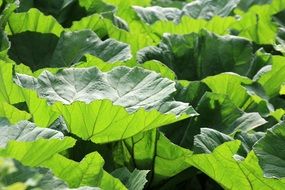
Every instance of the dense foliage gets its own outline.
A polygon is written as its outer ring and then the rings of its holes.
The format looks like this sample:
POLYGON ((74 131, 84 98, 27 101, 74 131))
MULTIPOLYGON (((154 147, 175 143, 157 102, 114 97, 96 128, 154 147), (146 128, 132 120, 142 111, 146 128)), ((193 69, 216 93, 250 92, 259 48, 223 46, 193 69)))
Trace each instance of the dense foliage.
POLYGON ((133 190, 152 189, 167 190, 176 189, 209 190, 227 189, 232 190, 285 190, 285 0, 105 0, 0 0, 0 37, 0 189, 14 190, 35 189, 49 190, 54 189, 107 190, 128 189, 133 190))

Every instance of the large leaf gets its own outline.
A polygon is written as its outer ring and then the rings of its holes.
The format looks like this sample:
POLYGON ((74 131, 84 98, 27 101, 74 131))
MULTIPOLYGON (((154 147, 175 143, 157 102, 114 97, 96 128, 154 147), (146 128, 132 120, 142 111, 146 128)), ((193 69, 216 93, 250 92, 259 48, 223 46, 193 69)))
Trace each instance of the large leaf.
MULTIPOLYGON (((7 189, 7 185, 9 189, 13 187, 10 187, 16 184, 22 183, 24 187, 29 188, 38 188, 42 190, 59 189, 70 190, 64 181, 61 180, 53 176, 53 175, 49 170, 40 168, 33 168, 24 166, 18 162, 14 160, 10 159, 6 159, 0 158, 0 168, 3 168, 4 172, 1 171, 1 174, 0 187, 5 189, 3 186, 4 185, 7 189), (10 172, 5 172, 5 168, 9 168, 10 172), (1 185, 2 182, 2 186, 1 185)), ((75 189, 77 190, 99 190, 99 188, 93 187, 84 187, 80 188, 75 189)), ((18 189, 20 188, 18 185, 18 189)), ((15 189, 17 188, 16 186, 15 189)))
POLYGON ((241 146, 239 150, 239 154, 243 156, 246 156, 252 150, 254 145, 260 138, 264 137, 265 133, 263 132, 257 131, 259 132, 251 131, 249 132, 239 132, 234 135, 234 139, 240 140, 242 142, 241 146))
POLYGON ((241 110, 234 105, 227 97, 223 95, 210 93, 206 93, 201 99, 198 104, 197 111, 201 114, 194 123, 195 126, 204 127, 210 127, 228 134, 233 133, 239 131, 248 131, 253 129, 266 123, 266 121, 257 113, 246 113, 241 110))
POLYGON ((80 6, 84 7, 89 14, 95 13, 99 13, 114 12, 116 9, 116 7, 110 4, 108 4, 101 0, 96 1, 88 0, 79 0, 79 2, 80 6))
POLYGON ((227 1, 223 0, 196 0, 184 6, 183 9, 184 14, 188 15, 194 18, 201 18, 210 19, 214 16, 216 15, 223 16, 228 16, 231 12, 238 4, 240 0, 231 0, 227 1))
POLYGON ((284 4, 285 0, 274 0, 270 5, 266 5, 254 6, 248 11, 245 13, 240 16, 242 16, 240 20, 231 28, 233 28, 238 31, 238 35, 241 36, 245 37, 259 44, 274 44, 277 33, 277 26, 276 24, 272 22, 272 16, 285 8, 284 4))
POLYGON ((2 138, 1 144, 0 155, 6 157, 11 157, 16 159, 29 166, 41 166, 51 168, 55 175, 65 180, 71 187, 88 186, 99 186, 108 189, 124 189, 124 186, 119 181, 115 179, 103 170, 104 161, 98 153, 91 154, 84 159, 81 165, 75 162, 66 158, 61 155, 56 154, 74 146, 75 140, 70 137, 66 137, 60 132, 52 129, 38 128, 33 124, 28 122, 22 122, 14 126, 4 125, 0 127, 3 132, 0 137, 2 138), (99 172, 93 172, 97 170, 99 172))
POLYGON ((57 102, 54 106, 56 111, 63 115, 70 131, 84 139, 90 139, 95 142, 107 142, 121 139, 129 137, 139 132, 148 130, 177 121, 193 116, 197 114, 192 107, 185 103, 173 101, 173 93, 176 91, 174 82, 168 79, 162 77, 158 74, 138 67, 132 68, 122 67, 118 67, 108 72, 104 73, 93 67, 88 68, 72 69, 67 69, 60 71, 55 75, 48 72, 43 72, 37 79, 27 75, 19 74, 17 76, 18 83, 27 88, 31 88, 37 91, 40 97, 45 98, 51 103, 57 102), (71 117, 74 113, 78 117, 71 117), (110 120, 104 120, 107 116, 110 120))
POLYGON ((224 189, 239 190, 241 186, 245 190, 260 189, 269 190, 274 189, 278 190, 284 189, 285 185, 285 181, 283 180, 267 179, 263 177, 262 171, 259 165, 256 157, 252 151, 244 160, 236 155, 240 145, 240 141, 230 141, 232 142, 227 142, 217 147, 212 153, 208 154, 196 154, 187 159, 188 163, 199 169, 220 184, 224 189), (230 177, 225 177, 230 174, 235 174, 230 177))
MULTIPOLYGON (((9 36, 9 40, 11 41, 11 47, 8 52, 9 57, 18 64, 23 63, 28 66, 34 71, 41 68, 47 67, 51 67, 50 64, 50 59, 53 55, 53 51, 56 47, 58 41, 58 37, 55 34, 51 33, 43 33, 27 31, 28 32, 23 32, 19 33, 9 36), (45 48, 42 47, 44 46, 45 48)), ((57 66, 60 67, 61 65, 57 66)))
POLYGON ((17 85, 13 83, 13 78, 12 74, 13 64, 0 61, 0 101, 7 102, 11 104, 17 103, 23 101, 23 98, 20 93, 20 89, 17 85))
POLYGON ((5 61, 9 61, 8 55, 7 54, 8 50, 10 47, 10 43, 8 39, 8 37, 4 31, 0 31, 0 59, 5 61))
POLYGON ((284 151, 285 135, 285 123, 283 122, 267 130, 267 131, 266 135, 262 138, 255 144, 253 149, 257 156, 259 160, 260 165, 263 170, 266 177, 275 178, 281 178, 285 176, 284 170, 285 164, 285 158, 283 153, 285 150, 284 151))
POLYGON ((63 30, 63 28, 53 17, 49 16, 46 16, 42 13, 36 9, 31 9, 27 12, 19 13, 13 13, 9 18, 7 26, 6 24, 6 29, 5 29, 9 35, 11 35, 24 32, 31 31, 42 33, 51 33, 56 35, 58 37, 63 30))
POLYGON ((234 140, 234 139, 227 135, 212 129, 206 128, 201 128, 201 132, 200 134, 195 136, 194 141, 194 146, 193 150, 195 154, 202 153, 211 153, 216 148, 220 145, 226 142, 228 142, 234 140))
POLYGON ((63 139, 39 139, 35 141, 27 142, 9 141, 9 142, 5 148, 0 149, 0 156, 6 157, 10 157, 15 159, 18 160, 25 165, 32 166, 38 166, 45 161, 50 159, 55 154, 74 146, 75 142, 74 138, 68 137, 67 137, 63 139))
POLYGON ((47 99, 51 103, 58 101, 64 104, 70 104, 76 101, 82 101, 88 103, 92 102, 93 100, 108 99, 112 101, 116 105, 124 106, 130 112, 136 111, 137 109, 142 108, 149 110, 154 108, 159 110, 164 113, 171 112, 178 115, 183 111, 189 108, 187 104, 180 102, 173 101, 173 94, 176 90, 174 82, 166 78, 162 78, 159 74, 137 67, 133 68, 123 67, 117 67, 107 72, 102 72, 95 67, 88 68, 71 68, 61 70, 55 74, 45 71, 37 78, 22 74, 17 74, 17 80, 18 84, 25 88, 33 89, 37 91, 40 97, 47 99))
MULTIPOLYGON (((36 91, 24 88, 20 88, 20 93, 24 99, 28 112, 32 115, 32 120, 37 126, 42 127, 48 127, 52 125, 55 120, 60 116, 57 112, 53 111, 47 100, 39 97, 36 91)), ((38 70, 38 72, 33 73, 30 68, 22 64, 21 65, 17 65, 14 67, 15 71, 15 72, 19 72, 24 73, 28 75, 37 76, 40 74, 41 70, 38 70)), ((18 83, 17 82, 17 79, 15 75, 14 76, 14 82, 18 83)))
POLYGON ((123 167, 125 168, 119 168, 112 172, 112 175, 120 179, 125 185, 129 190, 143 190, 144 187, 147 182, 147 181, 146 177, 149 171, 147 170, 138 170, 136 169, 132 172, 130 172, 127 168, 123 167))
POLYGON ((113 5, 109 4, 102 0, 93 1, 91 0, 79 0, 79 2, 80 6, 84 7, 85 10, 88 16, 89 15, 99 14, 101 15, 105 18, 110 20, 116 26, 124 30, 128 30, 128 26, 126 22, 122 19, 119 17, 115 15, 118 8, 113 5))
POLYGON ((20 161, 25 165, 32 166, 37 166, 49 159, 55 154, 74 146, 75 142, 75 139, 68 137, 64 137, 62 133, 56 130, 39 128, 33 124, 27 121, 23 121, 15 125, 10 126, 9 124, 1 124, 1 132, 1 143, 0 156, 6 157, 10 157, 20 161))
POLYGON ((63 34, 60 38, 54 51, 53 55, 51 59, 51 66, 56 66, 60 65, 69 66, 74 63, 78 62, 83 56, 85 54, 91 54, 100 58, 103 60, 108 62, 123 61, 127 60, 131 58, 130 49, 128 45, 114 40, 110 39, 103 41, 93 32, 89 30, 83 30, 76 32, 67 32, 63 34))
POLYGON ((190 121, 184 122, 177 128, 174 126, 168 126, 162 129, 171 140, 177 144, 186 148, 192 148, 194 137, 195 135, 199 134, 200 130, 205 127, 213 129, 221 132, 227 134, 234 134, 237 132, 242 131, 246 132, 261 126, 268 122, 255 112, 247 113, 238 108, 228 97, 224 95, 207 92, 201 97, 198 103, 196 109, 200 115, 195 119, 190 118, 190 121))
POLYGON ((179 23, 175 23, 171 21, 158 21, 151 26, 151 28, 155 34, 158 34, 159 36, 163 36, 163 33, 180 34, 188 34, 193 32, 197 33, 203 29, 205 29, 210 32, 221 35, 229 34, 229 29, 232 24, 236 22, 236 20, 232 17, 225 17, 225 18, 217 16, 213 17, 212 19, 208 21, 203 19, 195 19, 190 17, 184 16, 181 18, 179 23))
POLYGON ((143 8, 145 7, 133 6, 134 9, 140 18, 140 19, 149 24, 152 24, 159 20, 162 21, 178 21, 180 18, 182 11, 176 8, 165 8, 157 6, 149 7, 143 8))
POLYGON ((34 8, 38 9, 46 15, 50 15, 57 19, 58 22, 64 26, 68 25, 70 24, 72 20, 77 19, 84 15, 84 10, 80 7, 79 6, 77 1, 73 0, 66 0, 62 1, 52 0, 43 0, 39 1, 35 0, 24 0, 20 2, 19 12, 27 11, 29 9, 34 8), (76 14, 73 13, 76 12, 76 14))
POLYGON ((285 58, 281 56, 272 56, 272 66, 268 66, 267 69, 262 72, 257 76, 255 78, 262 86, 264 89, 267 95, 272 98, 272 97, 277 96, 279 95, 279 91, 281 86, 285 81, 284 74, 285 76, 285 63, 284 65, 285 58))
POLYGON ((24 111, 19 110, 13 106, 5 102, 0 102, 0 117, 6 117, 11 123, 15 123, 22 120, 26 120, 30 119, 31 115, 24 111))
POLYGON ((76 63, 86 54, 91 54, 96 56, 100 58, 105 61, 111 62, 120 61, 124 61, 130 59, 131 57, 130 49, 128 45, 117 41, 112 39, 110 39, 103 41, 93 32, 89 30, 80 30, 82 31, 70 32, 63 32, 58 39, 54 34, 50 33, 46 34, 41 34, 37 32, 25 32, 17 34, 10 36, 11 42, 11 48, 9 52, 10 56, 18 63, 23 63, 31 67, 32 70, 36 70, 41 68, 50 67, 64 67, 70 66, 76 63), (44 43, 47 47, 44 49, 40 48, 44 43))
POLYGON ((253 49, 251 43, 245 39, 233 36, 220 36, 204 31, 203 31, 198 34, 194 33, 183 35, 165 35, 158 47, 148 47, 138 52, 138 61, 142 63, 148 60, 155 59, 160 61, 170 67, 177 75, 179 79, 195 80, 203 78, 210 75, 214 75, 223 72, 230 71, 246 75, 250 75, 254 64, 253 59, 253 49))
POLYGON ((36 127, 34 124, 27 121, 23 121, 13 125, 4 125, 0 126, 1 131, 0 136, 0 147, 4 147, 10 142, 8 141, 14 140, 24 142, 29 142, 37 140, 42 138, 47 139, 63 139, 64 137, 62 133, 58 131, 50 129, 40 128, 36 127))
POLYGON ((84 159, 79 162, 74 161, 68 159, 63 156, 58 154, 54 156, 50 159, 44 162, 42 165, 51 169, 55 175, 67 182, 70 187, 89 186, 95 187, 99 187, 103 189, 126 189, 122 183, 117 179, 113 177, 105 171, 103 169, 104 161, 98 152, 94 152, 85 156, 84 159))
POLYGON ((246 156, 251 151, 253 146, 260 138, 264 136, 264 132, 253 132, 255 131, 246 132, 244 131, 236 133, 233 138, 230 136, 210 128, 201 128, 201 133, 195 136, 194 139, 194 145, 193 150, 195 154, 209 153, 207 154, 209 154, 214 151, 214 149, 226 142, 232 141, 236 139, 241 141, 241 146, 238 151, 237 154, 240 156, 246 156))
POLYGON ((101 38, 109 38, 109 37, 128 44, 130 45, 132 52, 134 56, 138 50, 147 46, 151 45, 155 45, 156 43, 159 39, 155 36, 144 33, 133 31, 129 31, 129 32, 121 29, 117 27, 109 20, 102 17, 103 16, 98 14, 94 14, 87 17, 85 17, 78 21, 73 22, 71 28, 69 29, 73 31, 85 29, 89 29, 95 32, 101 38))
POLYGON ((81 20, 73 22, 71 27, 70 28, 71 31, 75 31, 85 29, 89 29, 93 31, 101 38, 105 38, 108 36, 116 39, 121 41, 125 41, 121 39, 124 39, 127 35, 128 37, 128 32, 117 27, 109 20, 103 17, 102 15, 98 14, 92 14, 92 15, 85 17, 84 16, 81 20))
POLYGON ((258 4, 268 4, 272 2, 272 0, 241 0, 239 4, 238 3, 238 8, 242 9, 244 11, 248 10, 251 6, 258 4))
POLYGON ((21 88, 21 91, 30 114, 32 115, 32 119, 34 123, 38 125, 40 127, 49 127, 59 116, 59 114, 52 110, 47 101, 48 100, 43 99, 39 97, 38 96, 36 92, 28 89, 21 88))
POLYGON ((154 71, 158 73, 163 77, 168 78, 172 80, 176 80, 176 76, 174 72, 169 68, 165 65, 158 61, 154 60, 145 62, 146 63, 141 64, 137 64, 132 61, 122 62, 116 62, 111 64, 100 59, 94 56, 90 55, 85 55, 86 61, 78 63, 75 67, 78 68, 92 67, 94 66, 104 72, 109 71, 116 67, 120 66, 135 67, 141 67, 148 70, 154 71))
MULTIPOLYGON (((164 114, 156 110, 147 111, 143 109, 140 109, 132 113, 127 112, 124 107, 114 105, 111 101, 107 100, 98 100, 88 104, 81 102, 76 102, 69 105, 64 105, 61 103, 56 103, 54 106, 57 111, 63 116, 66 122, 70 132, 86 140, 89 139, 94 142, 99 143, 111 142, 112 141, 124 139, 132 136, 140 132, 149 130, 155 128, 187 118, 196 115, 196 113, 192 108, 185 110, 183 110, 180 116, 174 114, 170 112, 164 114), (76 115, 78 117, 72 117, 72 115, 76 115), (108 116, 109 120, 104 119, 108 116)), ((168 107, 167 109, 169 109, 168 105, 164 105, 168 107)))
POLYGON ((271 109, 271 106, 268 101, 268 98, 263 91, 261 87, 253 83, 249 78, 238 75, 234 73, 224 73, 214 76, 209 76, 202 81, 207 84, 210 89, 215 93, 227 95, 232 102, 239 108, 246 111, 250 112, 255 111, 253 112, 258 112, 265 115, 269 113, 271 109))
POLYGON ((191 151, 178 146, 172 143, 161 133, 155 130, 153 130, 148 132, 140 134, 121 142, 118 142, 114 149, 114 158, 117 163, 128 166, 130 168, 151 169, 150 180, 151 185, 157 184, 163 180, 167 179, 175 175, 189 167, 184 161, 186 157, 190 156, 192 153, 191 151))

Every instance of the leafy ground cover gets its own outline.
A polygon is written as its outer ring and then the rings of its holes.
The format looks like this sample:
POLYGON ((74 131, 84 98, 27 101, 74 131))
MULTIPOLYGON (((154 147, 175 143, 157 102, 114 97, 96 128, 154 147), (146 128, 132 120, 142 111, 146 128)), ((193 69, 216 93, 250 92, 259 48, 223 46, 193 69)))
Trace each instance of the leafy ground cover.
POLYGON ((0 0, 0 189, 11 190, 41 189, 118 190, 170 190, 180 189, 203 190, 285 190, 285 0, 108 0, 0 0))

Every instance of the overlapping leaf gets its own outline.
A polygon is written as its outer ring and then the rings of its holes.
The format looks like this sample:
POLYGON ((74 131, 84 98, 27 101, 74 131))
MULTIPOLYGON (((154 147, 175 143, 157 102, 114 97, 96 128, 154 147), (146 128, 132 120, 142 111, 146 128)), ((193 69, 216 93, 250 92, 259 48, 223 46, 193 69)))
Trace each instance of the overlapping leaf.
POLYGON ((156 185, 163 180, 167 179, 175 175, 189 167, 184 161, 186 157, 189 157, 192 153, 191 151, 178 146, 172 143, 161 133, 157 131, 153 130, 152 131, 141 134, 128 139, 123 142, 118 143, 114 150, 115 161, 122 165, 126 165, 131 168, 135 167, 141 169, 152 169, 150 174, 152 184, 156 185))
POLYGON ((244 189, 264 189, 268 190, 273 189, 280 190, 284 188, 285 184, 284 180, 267 179, 263 177, 262 171, 259 165, 256 157, 252 151, 245 159, 239 157, 235 155, 239 149, 240 143, 239 141, 232 141, 223 144, 216 148, 212 153, 208 154, 198 154, 194 155, 188 159, 189 164, 190 164, 197 168, 205 173, 213 179, 225 189, 238 190, 241 186, 244 189), (230 174, 235 174, 230 177, 224 177, 230 174))
POLYGON ((158 60, 170 67, 177 75, 179 79, 194 80, 201 79, 207 76, 230 71, 245 75, 251 75, 251 68, 255 68, 253 58, 253 49, 251 43, 245 39, 233 36, 219 36, 203 30, 200 34, 193 33, 185 35, 165 35, 158 47, 148 47, 138 52, 138 61, 141 63, 153 59, 158 60), (235 47, 234 52, 232 47, 235 47))
MULTIPOLYGON (((6 159, 0 158, 0 166, 1 174, 0 187, 6 189, 18 189, 16 190, 31 188, 39 188, 43 190, 58 189, 70 190, 71 189, 67 186, 65 182, 53 176, 53 174, 48 170, 40 168, 33 168, 24 166, 18 162, 14 160, 10 159, 6 159)), ((99 188, 93 187, 81 187, 79 188, 74 189, 76 190, 99 190, 99 188)))
POLYGON ((17 34, 10 36, 11 42, 11 48, 9 52, 10 56, 18 63, 23 63, 31 67, 32 70, 35 70, 47 67, 67 67, 79 62, 82 57, 86 54, 91 54, 97 56, 105 61, 111 62, 118 61, 122 61, 127 60, 131 58, 130 49, 128 45, 114 40, 110 39, 103 41, 93 32, 89 30, 83 30, 75 32, 66 32, 61 34, 59 39, 55 35, 51 33, 47 34, 42 34, 35 32, 25 32, 17 34), (39 46, 46 44, 47 48, 43 49, 39 46))
POLYGON ((88 154, 80 163, 68 159, 58 154, 54 156, 50 159, 44 162, 42 165, 51 169, 55 175, 67 182, 70 187, 88 186, 95 187, 99 187, 103 189, 112 189, 121 190, 126 189, 122 183, 117 179, 113 177, 105 171, 103 169, 104 161, 102 157, 96 152, 88 154))
POLYGON ((136 134, 139 132, 148 130, 193 116, 197 114, 192 107, 185 103, 173 101, 173 93, 176 91, 174 82, 162 77, 155 73, 136 67, 137 68, 117 67, 105 74, 94 67, 82 69, 66 69, 61 71, 54 75, 48 72, 43 72, 38 79, 25 75, 17 74, 18 83, 24 87, 33 89, 37 91, 40 97, 47 99, 50 103, 59 102, 54 104, 55 110, 62 114, 71 132, 85 139, 90 139, 95 142, 107 142, 126 138, 136 134), (74 113, 78 117, 71 117, 74 113), (109 120, 104 119, 108 116, 109 120))

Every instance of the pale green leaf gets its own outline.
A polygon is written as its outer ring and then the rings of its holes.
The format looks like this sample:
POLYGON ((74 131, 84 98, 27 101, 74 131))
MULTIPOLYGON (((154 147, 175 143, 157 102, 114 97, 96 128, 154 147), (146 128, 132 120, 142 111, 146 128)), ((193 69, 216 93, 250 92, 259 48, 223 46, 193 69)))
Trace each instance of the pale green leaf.
POLYGON ((235 155, 240 147, 240 141, 231 141, 223 144, 216 148, 212 153, 208 154, 196 154, 187 159, 188 163, 197 168, 207 175, 213 179, 225 189, 232 190, 239 190, 241 186, 245 190, 259 190, 257 189, 271 190, 273 189, 280 190, 284 189, 285 185, 285 181, 283 180, 267 179, 263 177, 262 171, 259 165, 256 157, 252 151, 244 160, 238 156, 235 155), (226 177, 230 174, 234 174, 230 177, 226 177))
POLYGON ((126 189, 122 183, 117 179, 113 177, 105 171, 103 169, 104 161, 98 152, 94 152, 87 155, 79 162, 74 161, 68 159, 63 156, 58 154, 47 160, 42 164, 42 166, 50 168, 56 176, 62 179, 67 182, 70 187, 89 186, 95 186, 99 187, 103 189, 125 190, 126 189))
POLYGON ((28 31, 43 33, 51 33, 57 35, 55 36, 60 36, 60 34, 63 30, 63 27, 51 16, 46 16, 38 10, 33 8, 28 11, 29 12, 15 13, 11 14, 8 20, 8 24, 6 25, 5 32, 6 30, 9 35, 11 35, 28 31))

